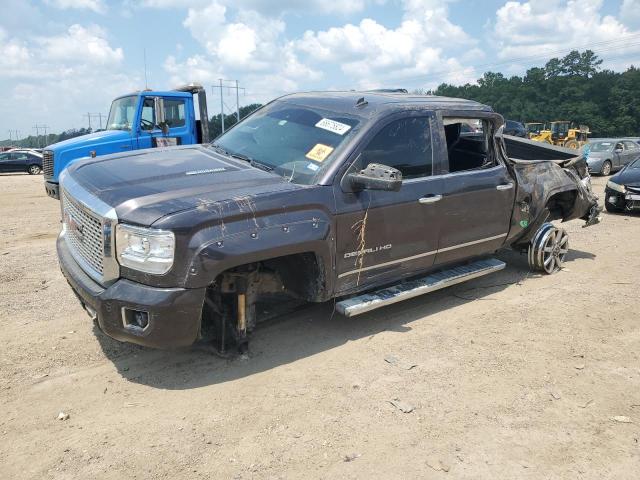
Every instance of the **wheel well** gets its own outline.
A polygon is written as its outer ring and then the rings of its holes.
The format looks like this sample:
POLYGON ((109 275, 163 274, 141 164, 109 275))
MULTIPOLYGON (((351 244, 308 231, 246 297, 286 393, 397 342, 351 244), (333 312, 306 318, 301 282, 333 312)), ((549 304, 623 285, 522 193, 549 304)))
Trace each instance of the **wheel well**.
POLYGON ((568 217, 571 213, 575 204, 576 198, 578 193, 577 190, 570 190, 568 191, 560 192, 553 195, 547 200, 547 208, 550 213, 550 215, 547 221, 562 219, 568 217))
POLYGON ((274 283, 279 283, 278 291, 284 291, 307 301, 323 301, 326 297, 326 277, 323 264, 314 252, 304 252, 237 266, 225 271, 218 275, 212 286, 221 285, 225 282, 225 277, 239 278, 253 276, 259 284, 264 283, 259 289, 274 290, 274 283))

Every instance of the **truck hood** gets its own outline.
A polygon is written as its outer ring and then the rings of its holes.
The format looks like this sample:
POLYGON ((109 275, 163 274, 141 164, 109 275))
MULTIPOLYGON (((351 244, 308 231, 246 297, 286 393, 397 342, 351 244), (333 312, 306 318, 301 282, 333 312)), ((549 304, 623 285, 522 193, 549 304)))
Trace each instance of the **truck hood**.
POLYGON ((56 152, 84 147, 89 147, 95 144, 120 140, 125 141, 129 141, 131 137, 130 131, 116 130, 104 130, 72 138, 47 146, 46 149, 56 152))
POLYGON ((117 154, 82 160, 71 165, 67 170, 67 174, 84 189, 115 209, 120 221, 142 225, 151 225, 164 216, 208 204, 247 195, 251 196, 304 188, 290 183, 278 175, 253 167, 247 162, 227 157, 201 145, 142 150, 129 154, 117 154))

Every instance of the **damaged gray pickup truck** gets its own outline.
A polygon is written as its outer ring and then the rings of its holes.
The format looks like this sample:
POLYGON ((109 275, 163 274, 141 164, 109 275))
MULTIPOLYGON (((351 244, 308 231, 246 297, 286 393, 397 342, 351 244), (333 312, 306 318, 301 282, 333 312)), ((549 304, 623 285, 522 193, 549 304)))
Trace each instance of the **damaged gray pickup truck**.
POLYGON ((262 299, 287 298, 319 303, 335 298, 337 311, 348 317, 502 269, 505 263, 491 257, 497 250, 509 247, 529 254, 530 267, 549 274, 560 269, 569 247, 567 233, 549 222, 582 219, 588 225, 598 222, 601 208, 592 192, 585 160, 570 151, 500 134, 504 119, 486 106, 467 100, 386 92, 319 92, 288 95, 267 104, 209 145, 145 150, 90 159, 70 165, 61 178, 62 231, 57 242, 60 265, 73 290, 101 330, 116 339, 159 348, 186 346, 201 338, 211 339, 219 350, 247 349, 249 335, 260 320, 262 299))

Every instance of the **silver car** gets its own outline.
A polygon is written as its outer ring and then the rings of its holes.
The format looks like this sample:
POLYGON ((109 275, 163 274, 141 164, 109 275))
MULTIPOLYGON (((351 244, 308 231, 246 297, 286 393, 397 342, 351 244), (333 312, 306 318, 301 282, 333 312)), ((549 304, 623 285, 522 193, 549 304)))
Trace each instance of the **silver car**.
POLYGON ((613 172, 621 169, 640 155, 640 145, 633 139, 628 139, 591 139, 584 149, 590 173, 598 174, 608 176, 613 172))

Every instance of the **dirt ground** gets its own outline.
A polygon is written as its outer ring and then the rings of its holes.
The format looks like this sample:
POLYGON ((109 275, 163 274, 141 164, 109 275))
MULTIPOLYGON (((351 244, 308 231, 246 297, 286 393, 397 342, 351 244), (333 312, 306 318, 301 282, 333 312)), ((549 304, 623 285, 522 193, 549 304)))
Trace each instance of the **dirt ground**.
MULTIPOLYGON (((96 331, 58 269, 54 243, 59 227, 59 203, 45 196, 41 176, 0 175, 0 479, 249 478, 346 478, 591 479, 640 477, 640 254, 640 216, 603 214, 603 224, 582 230, 580 220, 567 224, 572 250, 564 271, 550 277, 529 274, 525 257, 508 251, 499 255, 509 266, 502 272, 351 319, 332 314, 332 303, 314 306, 262 327, 252 340, 250 358, 227 361, 212 355, 203 346, 181 351, 155 351, 117 342, 96 331), (400 359, 397 365, 384 361, 390 354, 400 359), (414 410, 406 414, 390 402, 397 404, 414 410), (60 411, 70 415, 66 421, 57 419, 60 411)), ((602 193, 605 179, 594 178, 595 190, 602 193)))

